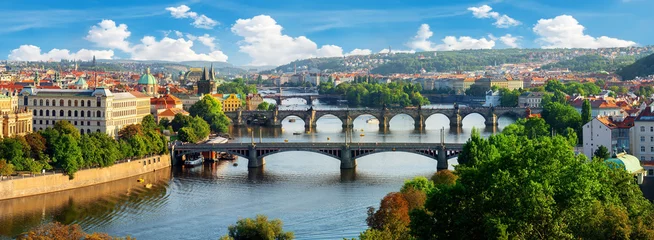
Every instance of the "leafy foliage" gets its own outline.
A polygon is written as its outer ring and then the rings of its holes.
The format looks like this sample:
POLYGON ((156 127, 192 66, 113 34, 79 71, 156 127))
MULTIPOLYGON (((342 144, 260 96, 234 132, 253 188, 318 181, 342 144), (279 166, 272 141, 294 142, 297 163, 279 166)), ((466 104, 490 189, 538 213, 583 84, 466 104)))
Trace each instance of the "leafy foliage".
POLYGON ((217 87, 217 93, 224 94, 240 94, 244 95, 251 94, 256 94, 257 92, 256 86, 251 84, 252 85, 246 85, 243 79, 241 78, 237 78, 230 82, 228 82, 224 83, 217 87))
POLYGON ((17 237, 17 239, 22 240, 47 240, 51 239, 53 240, 57 239, 78 240, 131 240, 134 238, 128 237, 123 238, 113 237, 105 233, 94 233, 88 234, 84 232, 80 226, 76 224, 68 225, 64 225, 60 223, 56 222, 52 222, 47 224, 41 225, 32 229, 25 233, 24 233, 17 237))
POLYGON ((591 105, 588 99, 585 99, 582 105, 581 120, 581 125, 583 125, 591 121, 592 119, 592 112, 591 105))
POLYGON ((609 167, 601 161, 589 161, 582 155, 575 155, 566 138, 560 136, 528 138, 526 133, 495 135, 483 140, 476 131, 459 157, 460 164, 456 168, 458 179, 454 185, 437 185, 428 198, 423 209, 417 209, 411 212, 410 230, 413 237, 420 239, 649 239, 654 232, 652 204, 645 199, 630 174, 622 169, 609 167))
POLYGON ((206 138, 209 134, 211 130, 209 124, 202 119, 198 116, 194 117, 186 116, 179 114, 178 113, 172 121, 173 129, 180 127, 177 132, 179 140, 185 142, 197 142, 206 138), (180 126, 176 124, 184 124, 180 126))
POLYGON ((552 102, 544 105, 542 116, 545 121, 558 133, 563 133, 567 128, 571 128, 575 130, 579 130, 582 123, 581 116, 574 107, 556 102, 552 102))
POLYGON ((275 104, 271 104, 267 102, 264 101, 257 106, 257 110, 268 111, 274 111, 276 107, 276 105, 275 104))
POLYGON ((420 84, 413 84, 400 81, 385 84, 361 82, 362 83, 342 83, 334 87, 333 84, 324 82, 319 85, 318 89, 321 94, 331 94, 344 95, 348 101, 349 106, 379 107, 397 105, 402 107, 411 106, 417 106, 429 104, 428 100, 420 94, 422 87, 420 84))
MULTIPOLYGON (((210 125, 210 129, 215 132, 227 132, 229 124, 230 124, 229 120, 222 110, 222 105, 220 101, 209 95, 205 95, 202 99, 191 106, 189 110, 190 116, 195 117, 199 117, 203 120, 210 125)), ((187 126, 178 122, 173 119, 173 130, 178 131, 181 126, 187 126)))
POLYGON ((283 224, 281 220, 275 219, 269 222, 267 217, 263 215, 257 215, 255 219, 246 218, 244 219, 239 219, 235 225, 230 225, 228 228, 229 233, 221 238, 221 240, 251 240, 255 239, 260 240, 287 240, 294 239, 294 235, 293 232, 285 232, 283 229, 283 224))
POLYGON ((2 159, 1 161, 0 159, 0 176, 6 176, 10 175, 14 173, 14 167, 10 162, 9 164, 6 160, 2 159))
POLYGON ((595 151, 593 155, 593 157, 601 160, 605 160, 611 157, 608 148, 602 145, 600 145, 595 151))

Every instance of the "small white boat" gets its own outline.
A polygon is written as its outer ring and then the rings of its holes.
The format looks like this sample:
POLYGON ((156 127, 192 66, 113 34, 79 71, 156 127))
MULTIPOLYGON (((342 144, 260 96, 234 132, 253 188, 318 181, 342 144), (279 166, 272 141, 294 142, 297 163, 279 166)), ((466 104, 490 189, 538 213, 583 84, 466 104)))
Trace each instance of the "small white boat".
POLYGON ((290 117, 289 122, 292 123, 296 122, 296 119, 295 118, 291 118, 290 117))
POLYGON ((375 118, 370 118, 372 119, 368 119, 366 122, 366 123, 371 124, 379 124, 379 120, 375 118))
POLYGON ((200 155, 199 157, 193 159, 187 160, 184 163, 185 166, 194 166, 202 164, 204 161, 204 160, 203 156, 200 155))

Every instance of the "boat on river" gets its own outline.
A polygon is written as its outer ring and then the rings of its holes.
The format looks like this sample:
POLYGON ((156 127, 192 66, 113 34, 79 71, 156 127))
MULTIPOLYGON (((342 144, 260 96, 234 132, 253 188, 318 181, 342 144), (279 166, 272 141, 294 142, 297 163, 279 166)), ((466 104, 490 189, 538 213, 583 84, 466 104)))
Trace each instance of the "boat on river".
POLYGON ((204 157, 201 155, 196 158, 193 158, 185 161, 184 164, 186 166, 192 166, 201 165, 204 161, 204 157))
POLYGON ((303 133, 298 132, 294 132, 293 135, 300 135, 303 133))
POLYGON ((295 118, 291 118, 290 117, 289 122, 292 123, 296 122, 296 119, 295 118))
POLYGON ((220 152, 218 159, 221 160, 235 160, 238 156, 226 152, 222 152, 221 154, 220 152))

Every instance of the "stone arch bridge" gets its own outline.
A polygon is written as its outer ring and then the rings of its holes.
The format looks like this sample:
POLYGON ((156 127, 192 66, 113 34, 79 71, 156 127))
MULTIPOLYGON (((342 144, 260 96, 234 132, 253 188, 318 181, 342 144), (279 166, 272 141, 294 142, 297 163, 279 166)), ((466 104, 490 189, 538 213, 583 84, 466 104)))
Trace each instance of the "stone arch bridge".
POLYGON ((542 109, 514 108, 488 107, 480 107, 476 108, 451 108, 447 109, 425 108, 394 108, 372 109, 325 109, 291 110, 257 111, 247 111, 225 112, 235 126, 244 126, 250 124, 253 119, 265 119, 265 126, 281 127, 281 123, 286 117, 294 116, 304 120, 306 130, 315 128, 317 120, 324 116, 330 115, 339 118, 343 124, 343 128, 352 128, 354 119, 362 115, 371 115, 379 120, 379 125, 380 129, 384 129, 388 128, 390 120, 397 115, 404 114, 412 117, 415 123, 415 128, 422 131, 425 127, 425 123, 428 118, 433 115, 440 114, 446 116, 449 120, 451 127, 461 127, 463 118, 471 114, 479 114, 484 118, 486 126, 497 126, 499 117, 504 116, 509 116, 515 118, 523 118, 533 113, 540 113, 542 109))
POLYGON ((178 145, 173 148, 173 155, 178 159, 185 155, 206 152, 227 152, 248 159, 248 168, 257 168, 265 165, 265 157, 282 152, 296 151, 313 152, 328 156, 336 159, 341 162, 340 167, 343 169, 351 169, 356 167, 356 159, 365 156, 385 152, 401 152, 425 156, 438 161, 437 165, 438 169, 448 169, 448 160, 457 156, 462 150, 464 144, 426 143, 331 143, 318 143, 314 142, 292 143, 280 142, 282 143, 253 143, 197 144, 190 144, 178 145))
POLYGON ((313 102, 317 100, 330 102, 334 103, 338 100, 343 100, 345 96, 341 95, 336 95, 324 94, 320 95, 316 94, 300 94, 282 95, 277 94, 273 95, 266 95, 262 97, 265 99, 273 99, 277 105, 281 105, 282 101, 288 99, 303 99, 307 105, 313 105, 313 102))

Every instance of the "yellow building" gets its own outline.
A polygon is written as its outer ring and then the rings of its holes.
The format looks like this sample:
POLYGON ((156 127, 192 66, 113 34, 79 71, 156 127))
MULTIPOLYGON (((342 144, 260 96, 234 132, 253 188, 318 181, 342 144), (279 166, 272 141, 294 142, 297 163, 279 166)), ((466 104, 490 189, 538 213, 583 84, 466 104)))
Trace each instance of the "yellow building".
POLYGON ((242 104, 242 103, 241 99, 236 95, 238 94, 230 94, 222 101, 223 111, 226 112, 231 112, 236 111, 241 108, 242 104))
POLYGON ((22 136, 32 131, 32 113, 23 108, 24 109, 19 109, 18 104, 18 96, 11 93, 6 93, 8 95, 0 94, 0 136, 5 137, 22 136))

